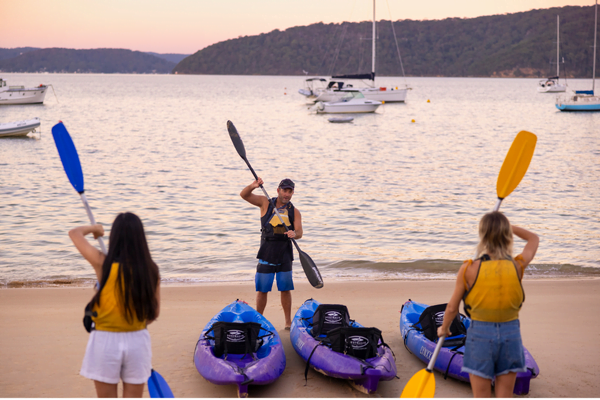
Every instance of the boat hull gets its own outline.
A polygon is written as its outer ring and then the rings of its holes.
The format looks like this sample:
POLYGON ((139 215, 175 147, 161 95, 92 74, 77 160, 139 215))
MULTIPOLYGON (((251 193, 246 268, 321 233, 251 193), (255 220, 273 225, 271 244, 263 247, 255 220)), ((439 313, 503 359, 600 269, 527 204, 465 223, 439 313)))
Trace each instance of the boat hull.
MULTIPOLYGON (((408 89, 382 88, 365 88, 355 89, 353 88, 352 90, 361 92, 365 98, 369 100, 384 102, 405 102, 407 95, 408 89)), ((332 102, 340 101, 347 93, 344 89, 340 90, 328 90, 322 91, 315 97, 315 101, 332 102)))
POLYGON ((340 114, 363 113, 374 113, 381 104, 381 102, 363 99, 353 99, 348 101, 328 102, 319 102, 316 106, 316 112, 320 114, 340 114))
POLYGON ((566 90, 566 86, 562 85, 554 85, 556 86, 544 87, 538 87, 537 90, 540 93, 556 93, 565 92, 566 90))
POLYGON ((565 111, 567 112, 571 111, 582 112, 589 112, 600 111, 600 102, 596 104, 577 104, 579 105, 571 104, 556 104, 556 108, 561 111, 565 111))
POLYGON ((0 92, 0 105, 12 105, 35 104, 42 104, 45 98, 48 86, 41 86, 34 88, 10 88, 0 92))
MULTIPOLYGON (((429 340, 422 333, 412 329, 412 325, 417 323, 421 313, 429 306, 424 304, 414 302, 410 300, 403 305, 400 320, 400 332, 408 350, 426 364, 428 364, 435 349, 436 343, 429 340)), ((468 373, 462 372, 464 347, 456 349, 449 347, 442 347, 435 364, 434 369, 455 379, 466 382, 470 382, 468 373)), ((517 373, 517 377, 514 390, 514 394, 523 395, 529 393, 530 380, 536 377, 539 373, 539 367, 527 349, 524 349, 527 371, 517 373)), ((467 328, 470 326, 470 318, 465 318, 464 323, 467 328)))
MULTIPOLYGON (((362 362, 356 358, 336 352, 325 346, 316 346, 320 343, 310 334, 308 325, 316 309, 320 303, 310 298, 299 309, 293 318, 290 334, 290 338, 292 345, 298 354, 306 361, 310 358, 310 366, 317 371, 327 376, 348 380, 358 390, 365 393, 372 393, 377 390, 378 384, 381 380, 392 380, 396 375, 396 367, 394 357, 390 349, 382 345, 378 346, 378 356, 362 362), (375 368, 365 368, 366 363, 375 368)), ((359 323, 353 323, 357 327, 361 327, 359 323)))
MULTIPOLYGON (((243 302, 235 301, 226 307, 211 319, 202 331, 194 353, 194 363, 199 373, 206 379, 212 383, 220 385, 237 385, 238 397, 248 397, 248 385, 265 385, 274 382, 284 371, 286 364, 286 360, 282 343, 278 333, 270 322, 250 306, 243 302), (226 360, 213 354, 214 340, 204 339, 206 333, 217 321, 234 322, 258 322, 265 331, 273 332, 273 336, 264 338, 265 342, 254 355, 238 355, 230 354, 226 360)), ((266 333, 261 329, 261 336, 266 333)))
POLYGON ((35 118, 31 120, 19 121, 10 123, 0 124, 0 137, 8 137, 25 136, 29 133, 33 131, 40 126, 40 122, 39 118, 35 118))

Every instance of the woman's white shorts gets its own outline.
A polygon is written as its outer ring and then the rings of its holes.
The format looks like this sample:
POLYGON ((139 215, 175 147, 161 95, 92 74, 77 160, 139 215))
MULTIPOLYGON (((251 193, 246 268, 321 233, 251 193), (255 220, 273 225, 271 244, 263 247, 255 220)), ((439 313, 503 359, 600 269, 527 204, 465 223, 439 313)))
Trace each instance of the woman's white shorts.
POLYGON ((125 382, 131 384, 145 384, 151 374, 151 361, 152 355, 150 335, 146 328, 138 331, 128 332, 114 332, 93 330, 90 335, 80 373, 84 377, 94 380, 111 384, 118 384, 121 379, 125 382))

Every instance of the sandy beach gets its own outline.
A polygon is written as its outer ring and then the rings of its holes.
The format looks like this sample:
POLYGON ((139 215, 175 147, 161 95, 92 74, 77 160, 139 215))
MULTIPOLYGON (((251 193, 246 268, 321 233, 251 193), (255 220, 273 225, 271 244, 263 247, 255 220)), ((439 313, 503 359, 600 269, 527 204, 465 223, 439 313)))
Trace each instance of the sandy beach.
MULTIPOLYGON (((37 289, 0 289, 0 397, 95 397, 94 383, 78 375, 88 337, 81 323, 83 308, 94 292, 91 288, 59 288, 37 289)), ((525 280, 526 300, 520 315, 524 343, 540 366, 540 376, 531 381, 530 397, 597 397, 600 393, 600 375, 598 367, 600 358, 600 280, 525 280), (569 326, 577 327, 569 332, 569 326)), ((193 363, 193 351, 200 332, 209 319, 231 301, 240 298, 254 306, 255 293, 253 283, 183 286, 164 286, 162 292, 162 308, 160 318, 149 327, 152 339, 154 368, 166 378, 176 397, 236 397, 236 387, 213 385, 199 375, 193 363)), ((328 281, 323 289, 314 289, 304 282, 297 282, 293 297, 293 314, 305 299, 314 298, 320 302, 347 304, 352 318, 366 326, 375 326, 382 330, 384 339, 395 352, 399 379, 381 383, 375 397, 398 397, 407 381, 425 365, 405 349, 399 331, 399 311, 404 301, 410 299, 429 304, 443 303, 449 299, 454 283, 450 281, 424 281, 334 282, 328 281)), ((326 377, 310 369, 306 386, 304 380, 304 361, 294 352, 285 329, 278 292, 272 292, 264 315, 274 324, 282 338, 287 359, 287 367, 280 379, 269 386, 250 386, 250 397, 369 397, 351 388, 345 381, 326 377)), ((445 380, 436 372, 436 397, 472 397, 470 385, 453 380, 445 380)))

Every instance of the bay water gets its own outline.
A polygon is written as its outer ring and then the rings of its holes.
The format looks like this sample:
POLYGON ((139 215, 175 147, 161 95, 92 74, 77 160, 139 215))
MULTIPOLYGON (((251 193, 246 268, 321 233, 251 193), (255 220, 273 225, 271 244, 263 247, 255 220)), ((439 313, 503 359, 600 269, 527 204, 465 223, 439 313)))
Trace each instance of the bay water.
MULTIPOLYGON (((10 85, 52 84, 57 98, 49 91, 43 105, 0 106, 0 123, 40 117, 42 134, 0 139, 0 287, 72 285, 94 281, 93 269, 78 253, 67 236, 70 228, 89 223, 81 201, 65 175, 51 133, 52 126, 62 120, 76 144, 84 173, 86 194, 98 222, 103 223, 108 237, 112 221, 119 212, 131 211, 143 218, 152 254, 166 283, 253 281, 260 236, 259 209, 240 199, 239 192, 254 179, 233 147, 226 128, 227 119, 233 121, 245 144, 248 158, 273 198, 279 181, 287 177, 297 182, 293 202, 301 212, 305 236, 297 243, 316 262, 325 280, 453 279, 463 259, 472 258, 477 241, 478 220, 496 204, 496 178, 516 133, 525 129, 538 135, 537 148, 526 176, 500 207, 512 222, 540 235, 540 248, 525 278, 600 277, 600 113, 563 113, 554 108, 555 95, 536 93, 536 79, 450 78, 377 78, 377 85, 411 86, 405 104, 384 104, 375 114, 356 114, 351 124, 329 124, 329 115, 316 115, 297 92, 304 80, 297 76, 240 76, 41 74, 1 74, 10 85)), ((592 80, 569 80, 572 89, 589 89, 592 80)), ((293 270, 296 279, 305 279, 297 255, 293 270)), ((517 238, 515 248, 519 253, 524 243, 517 238)))

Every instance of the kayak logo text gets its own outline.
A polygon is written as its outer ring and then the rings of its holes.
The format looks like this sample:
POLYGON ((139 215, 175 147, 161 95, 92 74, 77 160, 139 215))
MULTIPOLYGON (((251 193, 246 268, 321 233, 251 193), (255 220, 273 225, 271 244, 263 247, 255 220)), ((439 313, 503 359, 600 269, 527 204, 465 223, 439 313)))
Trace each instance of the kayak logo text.
POLYGON ((336 311, 329 311, 325 313, 325 316, 324 320, 326 323, 333 324, 340 324, 342 320, 342 316, 340 312, 336 311))
POLYGON ((425 356, 427 359, 431 359, 432 355, 432 352, 428 350, 423 346, 422 346, 420 350, 420 354, 425 356))
POLYGON ((239 330, 229 330, 228 332, 227 330, 226 340, 229 342, 244 342, 245 340, 245 335, 243 331, 239 330))
POLYGON ((369 344, 369 340, 365 337, 361 336, 350 336, 349 339, 351 347, 355 350, 360 349, 364 349, 369 344))

